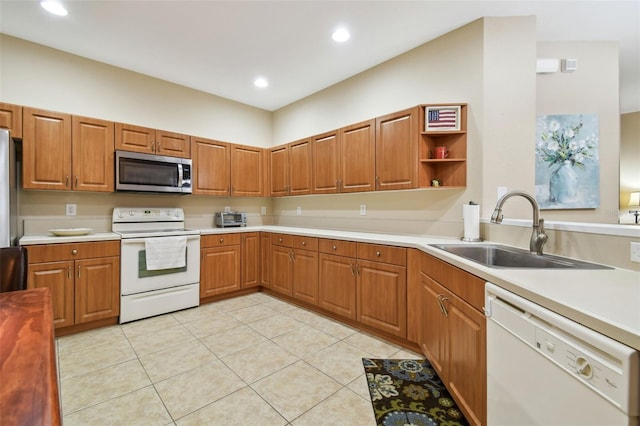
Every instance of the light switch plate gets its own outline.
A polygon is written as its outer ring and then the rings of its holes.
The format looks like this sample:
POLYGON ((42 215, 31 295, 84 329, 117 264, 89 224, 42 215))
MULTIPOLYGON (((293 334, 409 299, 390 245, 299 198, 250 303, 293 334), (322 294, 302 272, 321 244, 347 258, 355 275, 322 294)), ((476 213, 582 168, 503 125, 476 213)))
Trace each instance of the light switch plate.
POLYGON ((365 216, 367 214, 366 211, 366 206, 367 205, 364 204, 360 205, 360 215, 365 216))
POLYGON ((231 210, 230 206, 225 206, 224 208, 224 212, 226 213, 230 213, 231 211, 231 210))
POLYGON ((631 242, 630 245, 630 260, 633 262, 640 263, 640 242, 631 242))
POLYGON ((267 208, 264 206, 262 206, 261 209, 261 215, 266 215, 267 213, 267 208))
POLYGON ((297 215, 301 215, 302 211, 302 210, 301 206, 297 206, 297 207, 296 211, 297 215))

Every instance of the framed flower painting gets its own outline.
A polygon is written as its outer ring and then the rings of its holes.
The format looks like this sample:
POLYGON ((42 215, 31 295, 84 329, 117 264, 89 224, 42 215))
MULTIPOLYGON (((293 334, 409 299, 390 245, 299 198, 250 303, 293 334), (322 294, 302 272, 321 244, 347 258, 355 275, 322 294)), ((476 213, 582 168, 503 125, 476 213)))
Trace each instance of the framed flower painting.
POLYGON ((536 151, 535 196, 542 209, 576 209, 595 208, 600 206, 599 129, 599 123, 597 114, 579 114, 577 115, 546 115, 537 117, 536 132, 536 151))

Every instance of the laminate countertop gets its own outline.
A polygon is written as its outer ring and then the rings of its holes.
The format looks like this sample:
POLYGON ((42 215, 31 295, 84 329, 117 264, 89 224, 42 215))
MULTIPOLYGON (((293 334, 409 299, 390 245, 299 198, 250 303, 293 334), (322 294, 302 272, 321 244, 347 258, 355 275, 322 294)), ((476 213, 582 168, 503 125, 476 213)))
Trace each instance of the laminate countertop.
MULTIPOLYGON (((359 232, 296 227, 262 225, 258 226, 227 228, 209 228, 200 230, 202 235, 209 235, 248 232, 267 232, 400 246, 418 249, 510 291, 544 307, 640 351, 640 272, 617 268, 593 270, 565 269, 523 269, 519 268, 501 269, 488 267, 432 247, 431 244, 455 243, 465 244, 456 238, 359 232)), ((76 240, 71 237, 34 236, 21 238, 20 244, 48 244, 57 242, 90 241, 91 234, 76 240)), ((117 234, 105 233, 104 238, 119 239, 117 234)))
POLYGON ((61 425, 58 381, 56 363, 51 293, 48 288, 33 289, 0 294, 0 422, 3 426, 16 425, 61 425))

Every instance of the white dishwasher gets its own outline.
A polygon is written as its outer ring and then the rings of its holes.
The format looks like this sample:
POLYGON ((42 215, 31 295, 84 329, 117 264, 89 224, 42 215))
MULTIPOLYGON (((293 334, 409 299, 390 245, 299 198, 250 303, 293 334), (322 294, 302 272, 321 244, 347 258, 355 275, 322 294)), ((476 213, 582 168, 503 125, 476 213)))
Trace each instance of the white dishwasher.
POLYGON ((518 426, 523 425, 566 426, 570 425, 583 426, 639 426, 640 375, 638 351, 609 338, 491 283, 485 283, 485 312, 487 319, 487 426, 518 426))

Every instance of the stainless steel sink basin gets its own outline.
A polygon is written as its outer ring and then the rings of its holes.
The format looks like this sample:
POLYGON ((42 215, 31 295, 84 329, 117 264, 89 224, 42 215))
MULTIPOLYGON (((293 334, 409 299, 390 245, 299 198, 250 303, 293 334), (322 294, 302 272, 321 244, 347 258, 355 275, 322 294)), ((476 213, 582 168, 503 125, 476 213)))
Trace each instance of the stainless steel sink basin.
POLYGON ((558 256, 533 254, 526 250, 494 244, 431 244, 431 246, 489 267, 498 268, 526 268, 547 269, 551 268, 564 269, 613 269, 604 265, 596 264, 558 256))

